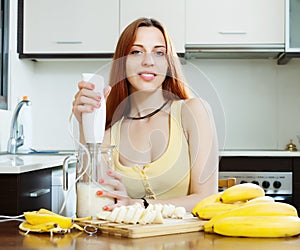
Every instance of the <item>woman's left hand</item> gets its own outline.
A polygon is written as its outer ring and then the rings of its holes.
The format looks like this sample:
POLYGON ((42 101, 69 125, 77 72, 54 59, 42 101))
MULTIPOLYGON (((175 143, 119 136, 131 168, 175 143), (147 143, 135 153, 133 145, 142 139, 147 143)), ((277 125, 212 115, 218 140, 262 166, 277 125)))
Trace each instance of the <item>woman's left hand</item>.
POLYGON ((130 202, 131 198, 128 196, 126 188, 122 182, 121 177, 121 175, 115 171, 111 170, 110 170, 106 173, 113 178, 107 179, 100 179, 99 182, 102 185, 109 185, 113 187, 113 191, 105 190, 100 190, 97 192, 97 196, 114 198, 116 201, 116 203, 111 205, 107 205, 102 208, 105 210, 110 211, 114 209, 114 208, 122 205, 126 206, 130 204, 130 202))

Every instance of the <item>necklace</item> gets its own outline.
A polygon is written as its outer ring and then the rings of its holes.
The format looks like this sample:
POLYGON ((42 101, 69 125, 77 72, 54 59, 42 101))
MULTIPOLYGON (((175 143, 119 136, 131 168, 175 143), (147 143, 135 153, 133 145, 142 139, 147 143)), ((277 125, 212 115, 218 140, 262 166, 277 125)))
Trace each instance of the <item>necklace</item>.
POLYGON ((148 118, 154 115, 160 111, 166 106, 169 101, 168 99, 161 107, 146 115, 141 117, 136 117, 126 116, 127 119, 135 120, 139 120, 143 119, 148 118))

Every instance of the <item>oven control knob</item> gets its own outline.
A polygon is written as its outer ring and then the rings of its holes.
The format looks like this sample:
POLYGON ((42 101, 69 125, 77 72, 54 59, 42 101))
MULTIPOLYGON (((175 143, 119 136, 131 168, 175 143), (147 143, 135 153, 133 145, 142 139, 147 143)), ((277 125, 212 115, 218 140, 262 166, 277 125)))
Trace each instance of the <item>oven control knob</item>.
POLYGON ((268 181, 263 181, 262 183, 262 187, 265 188, 269 188, 270 186, 270 182, 268 181))
POLYGON ((252 181, 253 184, 259 185, 259 182, 257 181, 252 181))
POLYGON ((239 184, 247 183, 247 181, 243 180, 239 182, 241 183, 239 184))
POLYGON ((274 181, 273 185, 275 189, 276 188, 277 189, 281 187, 281 182, 277 181, 274 181))

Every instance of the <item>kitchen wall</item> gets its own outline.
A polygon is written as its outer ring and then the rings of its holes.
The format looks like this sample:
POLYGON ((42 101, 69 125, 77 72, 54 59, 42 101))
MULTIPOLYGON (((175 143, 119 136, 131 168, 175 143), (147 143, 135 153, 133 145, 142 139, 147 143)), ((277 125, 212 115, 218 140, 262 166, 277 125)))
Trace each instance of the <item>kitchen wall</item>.
MULTIPOLYGON (((300 149, 296 135, 300 133, 300 59, 293 59, 286 65, 277 65, 275 60, 261 59, 252 60, 246 59, 202 60, 189 60, 183 65, 187 80, 193 93, 207 100, 211 105, 215 116, 217 128, 221 138, 225 137, 225 149, 283 149, 292 138, 300 149)), ((108 70, 109 61, 105 60, 93 61, 45 61, 35 62, 27 60, 19 60, 16 51, 16 3, 12 1, 11 12, 10 55, 9 98, 9 111, 0 111, 0 150, 5 151, 9 133, 9 127, 12 111, 22 95, 28 95, 32 102, 33 136, 32 140, 34 149, 74 149, 73 141, 69 133, 69 116, 71 112, 71 105, 81 72, 94 72, 100 69, 104 74, 108 70)))

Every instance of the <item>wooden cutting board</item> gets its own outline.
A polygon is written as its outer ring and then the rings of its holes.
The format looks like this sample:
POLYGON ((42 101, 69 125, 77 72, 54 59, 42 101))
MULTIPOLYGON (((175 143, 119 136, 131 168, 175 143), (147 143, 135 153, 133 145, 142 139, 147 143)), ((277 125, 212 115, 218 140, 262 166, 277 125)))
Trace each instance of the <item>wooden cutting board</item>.
POLYGON ((103 233, 118 236, 130 238, 138 238, 155 236, 172 234, 202 231, 204 225, 206 221, 201 220, 196 217, 189 216, 189 217, 181 219, 164 219, 164 224, 148 224, 144 225, 136 224, 130 224, 114 223, 106 221, 101 220, 97 220, 83 221, 77 224, 82 226, 91 225, 97 227, 103 233))

